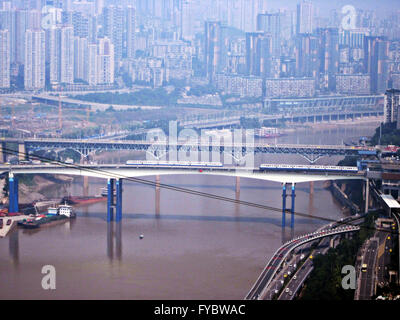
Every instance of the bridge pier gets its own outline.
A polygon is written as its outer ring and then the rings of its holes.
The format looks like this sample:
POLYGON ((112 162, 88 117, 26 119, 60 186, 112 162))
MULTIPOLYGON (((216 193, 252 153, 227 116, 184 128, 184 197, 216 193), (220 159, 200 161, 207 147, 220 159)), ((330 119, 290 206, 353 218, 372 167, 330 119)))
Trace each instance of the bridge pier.
POLYGON ((18 144, 18 160, 26 160, 27 158, 25 143, 23 142, 18 144))
POLYGON ((9 176, 9 213, 15 213, 19 212, 19 207, 18 203, 19 199, 18 192, 18 179, 16 178, 11 174, 9 176))
POLYGON ((89 178, 88 176, 84 176, 83 179, 83 193, 86 198, 89 194, 89 178))
POLYGON ((116 222, 118 222, 122 220, 122 183, 123 179, 117 179, 116 182, 116 222))
POLYGON ((235 191, 236 189, 236 194, 239 194, 240 192, 240 177, 236 177, 236 186, 235 191))
POLYGON ((292 183, 292 191, 291 198, 292 196, 291 211, 291 228, 294 228, 294 220, 295 204, 295 196, 296 198, 295 191, 295 183, 292 183))
POLYGON ((286 183, 283 183, 282 190, 282 228, 285 228, 286 222, 286 196, 286 183))
POLYGON ((0 163, 4 163, 5 161, 5 153, 3 152, 4 144, 2 143, 0 143, 0 163))
POLYGON ((160 176, 158 175, 156 175, 156 179, 155 196, 155 213, 157 218, 159 218, 160 214, 160 176))
POLYGON ((108 179, 107 190, 107 222, 109 222, 113 220, 114 206, 114 189, 115 179, 108 179))

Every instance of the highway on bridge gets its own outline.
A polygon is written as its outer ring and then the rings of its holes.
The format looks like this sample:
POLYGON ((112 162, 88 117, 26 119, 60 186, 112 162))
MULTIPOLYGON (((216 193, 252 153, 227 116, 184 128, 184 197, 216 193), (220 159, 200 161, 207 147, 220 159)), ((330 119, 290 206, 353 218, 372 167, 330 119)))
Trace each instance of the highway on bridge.
POLYGON ((278 182, 281 183, 298 183, 314 181, 341 180, 341 179, 358 180, 366 180, 365 172, 304 172, 300 171, 296 172, 288 171, 261 170, 260 168, 252 168, 227 166, 223 167, 209 168, 202 166, 179 167, 171 166, 159 166, 115 164, 87 165, 77 165, 61 163, 47 163, 49 164, 27 165, 0 165, 0 172, 4 173, 9 172, 13 174, 59 174, 107 178, 120 179, 158 175, 182 175, 195 174, 238 177, 278 182))

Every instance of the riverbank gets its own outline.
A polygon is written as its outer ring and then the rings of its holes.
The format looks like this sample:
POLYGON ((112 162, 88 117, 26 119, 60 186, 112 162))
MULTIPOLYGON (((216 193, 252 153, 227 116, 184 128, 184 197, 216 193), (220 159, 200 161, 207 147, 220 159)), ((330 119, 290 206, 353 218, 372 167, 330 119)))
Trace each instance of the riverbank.
MULTIPOLYGON (((26 205, 30 204, 35 201, 41 201, 49 198, 46 195, 46 190, 57 187, 62 186, 62 188, 66 189, 66 185, 70 184, 74 179, 73 177, 61 175, 48 176, 46 175, 34 175, 31 179, 27 180, 21 179, 19 183, 19 205, 26 205)), ((1 198, 0 202, 5 205, 8 203, 8 198, 1 192, 1 198)), ((0 181, 0 189, 2 191, 6 184, 5 178, 0 181)))
POLYGON ((279 129, 281 133, 291 133, 305 131, 311 129, 317 130, 328 129, 333 129, 338 128, 342 126, 351 126, 363 124, 376 124, 378 127, 382 120, 382 117, 371 117, 369 118, 357 119, 353 121, 351 120, 343 120, 331 122, 308 123, 304 123, 298 124, 296 123, 288 124, 288 127, 279 129))

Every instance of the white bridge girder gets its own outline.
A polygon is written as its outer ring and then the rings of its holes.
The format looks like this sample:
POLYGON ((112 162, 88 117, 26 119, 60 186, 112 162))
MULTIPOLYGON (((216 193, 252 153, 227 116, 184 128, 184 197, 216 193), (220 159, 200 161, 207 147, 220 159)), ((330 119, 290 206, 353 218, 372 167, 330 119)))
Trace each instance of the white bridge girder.
POLYGON ((45 165, 38 167, 24 168, 19 166, 0 168, 1 172, 11 172, 14 174, 48 174, 84 176, 102 178, 119 178, 123 179, 159 175, 207 175, 220 176, 237 177, 277 182, 282 183, 298 183, 316 181, 339 180, 366 180, 365 175, 353 174, 304 173, 294 172, 275 172, 261 171, 257 169, 233 168, 206 169, 184 168, 139 168, 121 165, 120 167, 108 165, 100 166, 68 167, 52 166, 45 165))

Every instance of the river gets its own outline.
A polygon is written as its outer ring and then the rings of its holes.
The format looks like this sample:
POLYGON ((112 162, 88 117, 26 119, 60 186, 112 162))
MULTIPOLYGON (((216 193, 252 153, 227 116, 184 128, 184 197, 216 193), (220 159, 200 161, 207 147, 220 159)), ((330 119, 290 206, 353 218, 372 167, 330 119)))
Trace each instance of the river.
MULTIPOLYGON (((291 237, 315 230, 325 223, 317 218, 304 218, 296 216, 294 231, 288 227, 290 218, 287 214, 287 230, 281 231, 281 213, 196 196, 125 181, 123 197, 123 219, 121 224, 106 224, 106 202, 76 208, 77 218, 60 225, 40 229, 36 231, 17 229, 0 241, 0 299, 243 299, 261 272, 273 252, 285 241, 291 237), (56 271, 56 290, 42 290, 41 281, 44 276, 41 272, 43 265, 53 265, 56 271)), ((160 182, 278 208, 282 207, 281 186, 277 183, 244 179, 240 180, 240 194, 236 194, 234 177, 190 176, 162 176, 160 182)), ((346 139, 372 135, 378 124, 365 123, 352 126, 347 124, 328 129, 308 129, 270 140, 266 143, 341 144, 346 139)), ((314 184, 314 193, 310 195, 308 183, 298 184, 296 190, 296 211, 338 220, 343 216, 340 206, 321 182, 314 184)), ((49 197, 71 194, 83 195, 82 178, 77 178, 66 188, 55 188, 49 191, 49 197)), ((295 156, 262 155, 256 158, 256 162, 289 162, 307 163, 305 159, 295 156)), ((89 194, 95 194, 106 185, 105 180, 90 178, 89 183, 89 194)), ((320 164, 336 164, 340 157, 319 159, 320 164)), ((147 177, 148 180, 155 181, 155 177, 147 177)), ((290 209, 290 196, 286 205, 290 209)))

